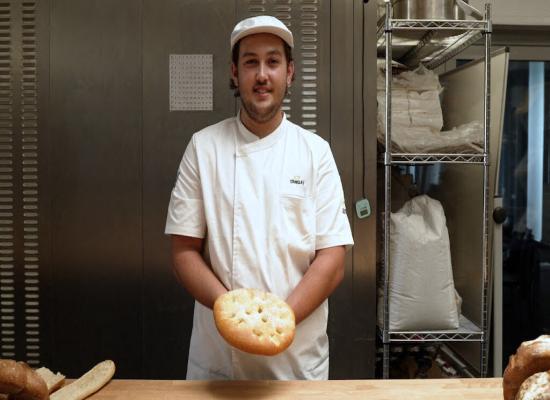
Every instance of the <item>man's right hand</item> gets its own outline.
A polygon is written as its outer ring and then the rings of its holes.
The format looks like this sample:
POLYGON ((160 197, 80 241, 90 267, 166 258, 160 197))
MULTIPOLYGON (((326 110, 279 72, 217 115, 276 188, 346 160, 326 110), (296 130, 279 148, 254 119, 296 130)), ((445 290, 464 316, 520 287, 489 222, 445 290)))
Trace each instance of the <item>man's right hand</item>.
POLYGON ((220 296, 228 291, 202 257, 202 251, 204 243, 204 239, 178 235, 172 235, 172 246, 173 268, 174 272, 179 283, 199 302, 212 310, 215 300, 220 296))

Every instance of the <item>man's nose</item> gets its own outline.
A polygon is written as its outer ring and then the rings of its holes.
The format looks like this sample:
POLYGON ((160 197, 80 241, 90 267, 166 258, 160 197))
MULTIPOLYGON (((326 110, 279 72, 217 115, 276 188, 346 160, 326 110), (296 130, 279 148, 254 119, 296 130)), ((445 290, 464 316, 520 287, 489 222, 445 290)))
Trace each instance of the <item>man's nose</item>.
POLYGON ((265 63, 259 63, 256 79, 262 82, 267 80, 267 67, 265 63))

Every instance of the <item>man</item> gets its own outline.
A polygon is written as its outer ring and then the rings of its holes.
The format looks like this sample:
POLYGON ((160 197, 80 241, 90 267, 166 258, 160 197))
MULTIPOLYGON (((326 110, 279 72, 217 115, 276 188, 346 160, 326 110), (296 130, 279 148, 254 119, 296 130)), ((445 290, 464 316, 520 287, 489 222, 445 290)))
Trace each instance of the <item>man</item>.
POLYGON ((174 269, 179 282, 196 299, 187 375, 187 379, 328 379, 327 298, 343 279, 345 246, 353 244, 340 179, 328 142, 288 121, 280 108, 294 74, 292 58, 293 35, 282 22, 273 17, 261 16, 244 20, 237 24, 231 36, 231 50, 234 55, 231 70, 232 83, 241 99, 241 109, 238 115, 195 133, 187 147, 179 168, 177 181, 172 193, 165 232, 172 235, 174 269), (271 292, 286 300, 294 311, 297 325, 294 342, 286 351, 272 357, 247 354, 227 345, 216 329, 211 308, 219 295, 236 288, 256 288, 271 292))

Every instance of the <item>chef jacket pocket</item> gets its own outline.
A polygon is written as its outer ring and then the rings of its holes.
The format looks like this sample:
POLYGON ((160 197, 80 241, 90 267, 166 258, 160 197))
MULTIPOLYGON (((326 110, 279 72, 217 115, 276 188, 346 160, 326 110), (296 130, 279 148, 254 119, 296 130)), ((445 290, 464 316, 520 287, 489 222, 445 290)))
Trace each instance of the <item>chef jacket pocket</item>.
POLYGON ((312 239, 315 221, 313 210, 312 200, 310 197, 293 194, 284 194, 280 196, 281 203, 283 227, 283 235, 288 237, 289 241, 298 241, 305 242, 304 245, 312 239))

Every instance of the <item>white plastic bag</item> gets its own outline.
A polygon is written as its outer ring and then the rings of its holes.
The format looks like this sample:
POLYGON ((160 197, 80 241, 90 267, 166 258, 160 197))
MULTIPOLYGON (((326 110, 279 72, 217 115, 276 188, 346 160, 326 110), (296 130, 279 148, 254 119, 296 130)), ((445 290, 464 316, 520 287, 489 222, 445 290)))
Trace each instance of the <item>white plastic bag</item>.
POLYGON ((415 70, 403 72, 395 77, 393 81, 394 85, 416 91, 422 91, 435 90, 439 92, 442 90, 437 74, 420 64, 415 70))
MULTIPOLYGON (((452 273, 449 238, 443 209, 440 202, 425 195, 421 195, 410 200, 397 212, 391 214, 389 300, 390 322, 390 331, 409 331, 455 329, 459 327, 459 317, 452 273)), ((378 310, 379 324, 382 324, 382 309, 383 299, 379 297, 378 310)))
MULTIPOLYGON (((441 88, 438 77, 435 73, 421 66, 415 70, 403 72, 391 79, 393 83, 391 100, 392 116, 392 142, 398 146, 408 147, 410 137, 413 142, 411 146, 420 149, 415 142, 416 134, 424 132, 431 134, 439 133, 443 125, 443 118, 439 95, 441 88)), ((378 64, 378 90, 377 94, 378 108, 378 138, 381 143, 385 143, 385 106, 386 102, 384 66, 378 64)))
MULTIPOLYGON (((483 124, 479 121, 473 121, 466 124, 456 127, 449 131, 442 131, 438 133, 434 133, 428 127, 418 128, 413 126, 407 127, 398 125, 392 126, 392 135, 393 151, 415 153, 464 153, 479 154, 482 152, 483 140, 483 124)), ((378 140, 384 144, 384 137, 379 135, 378 140)))

